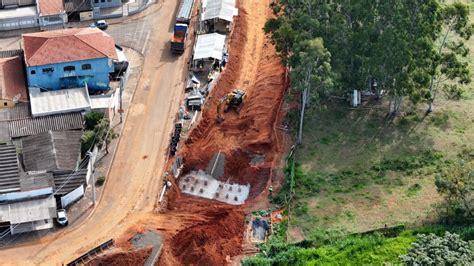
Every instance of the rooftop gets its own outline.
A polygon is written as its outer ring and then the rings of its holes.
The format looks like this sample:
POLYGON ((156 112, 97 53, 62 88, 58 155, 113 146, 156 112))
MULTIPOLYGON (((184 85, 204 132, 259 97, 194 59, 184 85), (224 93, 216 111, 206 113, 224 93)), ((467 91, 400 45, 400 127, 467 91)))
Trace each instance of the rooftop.
POLYGON ((87 169, 82 169, 75 171, 53 171, 53 175, 55 188, 55 193, 60 196, 64 195, 69 193, 81 185, 83 185, 86 183, 87 169))
POLYGON ((12 100, 24 101, 28 100, 23 64, 22 60, 20 56, 15 56, 17 57, 0 58, 0 99, 5 100, 14 101, 12 100))
POLYGON ((115 48, 114 41, 111 36, 99 29, 95 28, 73 28, 25 34, 22 35, 25 54, 26 66, 32 66, 43 65, 60 63, 107 57, 113 59, 118 59, 115 48))
POLYGON ((38 134, 52 130, 56 131, 65 130, 82 129, 83 125, 83 121, 82 114, 78 112, 74 113, 70 113, 47 116, 34 118, 28 118, 10 121, 8 122, 9 132, 11 138, 16 138, 38 134))
POLYGON ((4 193, 11 192, 20 191, 20 181, 18 161, 17 157, 16 148, 14 145, 0 144, 0 193, 4 193))
POLYGON ((64 1, 62 0, 37 0, 38 7, 40 16, 47 16, 60 14, 64 12, 64 1))
POLYGON ((203 5, 202 21, 208 20, 216 18, 222 19, 231 22, 233 21, 233 16, 237 15, 238 10, 235 6, 235 0, 214 0, 212 1, 206 1, 205 5, 203 5))
POLYGON ((31 112, 33 117, 45 116, 55 114, 85 111, 90 110, 91 106, 88 92, 86 87, 82 88, 74 88, 42 92, 39 87, 30 87, 29 90, 30 98, 31 112))
POLYGON ((193 60, 202 59, 212 58, 222 60, 223 53, 225 46, 225 42, 226 36, 216 33, 212 33, 210 34, 198 35, 197 40, 194 51, 193 60))
POLYGON ((80 157, 81 149, 81 141, 82 131, 49 131, 47 132, 27 137, 22 140, 23 152, 23 160, 26 171, 43 171, 66 170, 75 170, 80 157))
POLYGON ((21 172, 20 175, 20 179, 21 191, 28 191, 47 188, 54 187, 53 177, 53 173, 41 172, 21 172))
POLYGON ((56 216, 56 201, 54 197, 47 196, 48 195, 52 194, 52 190, 50 187, 45 197, 34 200, 20 201, 11 203, 4 205, 0 205, 0 213, 2 214, 0 218, 0 222, 9 222, 12 224, 17 224, 30 222, 37 221, 42 221, 46 219, 50 220, 56 216))
POLYGON ((37 15, 37 11, 36 6, 26 6, 28 7, 23 7, 8 9, 1 9, 0 12, 0 20, 4 19, 8 19, 26 17, 36 17, 37 15))

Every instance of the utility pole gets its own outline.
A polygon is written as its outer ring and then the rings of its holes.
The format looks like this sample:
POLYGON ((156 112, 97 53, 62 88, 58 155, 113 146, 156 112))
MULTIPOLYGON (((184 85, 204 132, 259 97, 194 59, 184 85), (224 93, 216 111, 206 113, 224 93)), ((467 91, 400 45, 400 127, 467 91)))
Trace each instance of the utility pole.
MULTIPOLYGON (((95 182, 96 184, 95 175, 95 169, 92 169, 92 197, 94 207, 96 204, 96 189, 95 182)), ((92 168, 94 168, 93 165, 92 168)))
POLYGON ((91 180, 92 196, 93 204, 95 207, 96 203, 96 184, 95 173, 95 169, 94 165, 91 160, 92 158, 92 152, 89 151, 89 162, 91 169, 91 180))
POLYGON ((119 108, 120 120, 120 125, 123 121, 123 117, 122 100, 122 92, 124 83, 123 78, 124 77, 120 77, 120 85, 119 92, 120 104, 119 108))

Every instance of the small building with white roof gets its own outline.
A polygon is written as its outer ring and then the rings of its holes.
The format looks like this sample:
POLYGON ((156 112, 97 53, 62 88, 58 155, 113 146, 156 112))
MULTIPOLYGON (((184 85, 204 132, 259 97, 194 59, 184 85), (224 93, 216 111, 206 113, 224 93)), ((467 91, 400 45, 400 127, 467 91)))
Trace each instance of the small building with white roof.
POLYGON ((191 69, 195 71, 205 71, 209 69, 215 61, 222 61, 223 57, 226 47, 225 40, 226 42, 226 36, 221 34, 215 33, 206 34, 197 36, 197 40, 194 47, 192 60, 191 65, 191 69))

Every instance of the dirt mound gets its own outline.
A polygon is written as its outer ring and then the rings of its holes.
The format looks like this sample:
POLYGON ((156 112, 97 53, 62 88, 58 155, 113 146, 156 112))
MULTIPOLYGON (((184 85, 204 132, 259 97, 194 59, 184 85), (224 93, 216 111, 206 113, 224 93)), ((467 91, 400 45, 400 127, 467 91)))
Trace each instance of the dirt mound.
POLYGON ((99 256, 90 262, 86 263, 87 266, 107 266, 114 265, 121 266, 128 265, 132 266, 139 265, 143 265, 150 255, 152 250, 151 248, 147 248, 139 251, 134 251, 115 253, 103 255, 99 256))
POLYGON ((180 232, 171 239, 170 243, 173 248, 173 255, 183 264, 187 265, 191 264, 200 265, 221 265, 225 263, 225 256, 235 256, 241 252, 242 238, 244 229, 241 225, 245 222, 243 212, 230 209, 219 208, 208 211, 205 216, 210 218, 207 221, 196 224, 185 230, 180 232))

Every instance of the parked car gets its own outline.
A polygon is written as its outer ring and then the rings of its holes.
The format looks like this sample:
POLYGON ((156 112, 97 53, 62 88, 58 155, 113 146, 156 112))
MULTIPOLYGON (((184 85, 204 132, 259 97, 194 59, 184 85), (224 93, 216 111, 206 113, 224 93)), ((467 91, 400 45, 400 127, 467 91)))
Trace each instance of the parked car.
POLYGON ((108 27, 108 23, 104 20, 99 20, 89 26, 92 28, 100 28, 98 29, 103 30, 105 31, 108 27))
POLYGON ((57 215, 56 219, 59 225, 66 226, 68 225, 68 221, 67 214, 65 209, 58 209, 57 211, 57 215))

